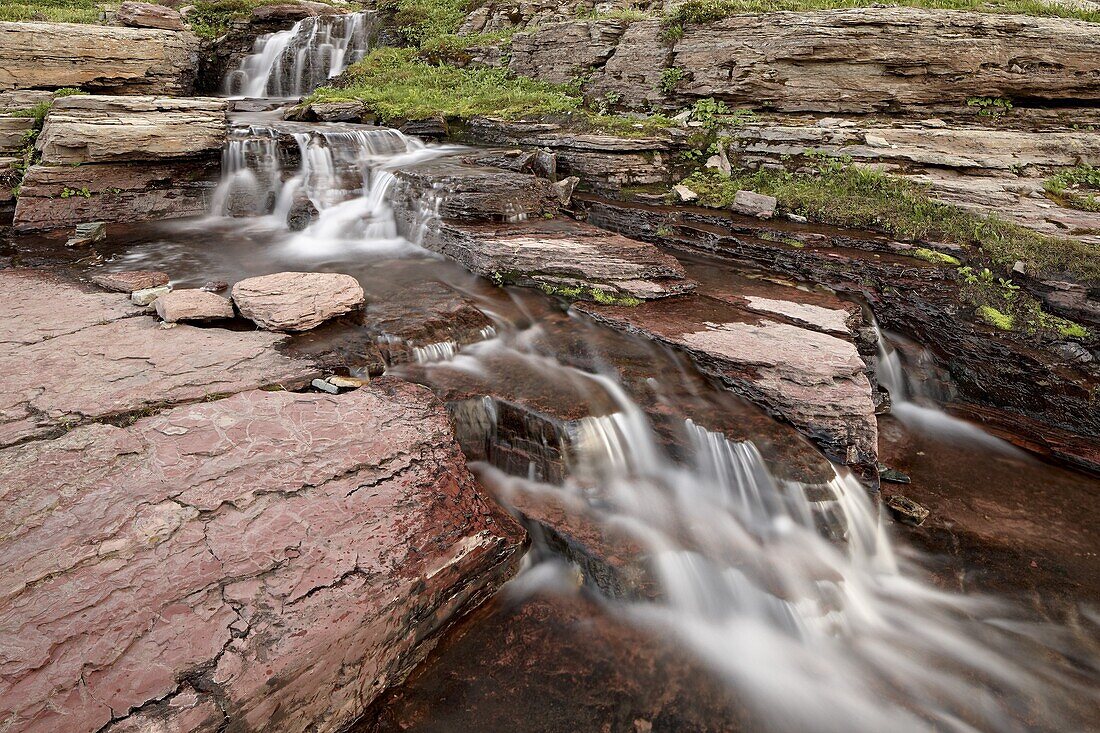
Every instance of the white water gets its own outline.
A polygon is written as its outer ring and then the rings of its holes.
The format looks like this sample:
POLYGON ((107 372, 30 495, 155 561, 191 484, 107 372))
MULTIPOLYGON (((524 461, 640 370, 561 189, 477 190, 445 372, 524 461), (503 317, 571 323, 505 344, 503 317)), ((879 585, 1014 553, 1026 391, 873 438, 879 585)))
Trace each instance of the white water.
POLYGON ((306 95, 328 80, 339 75, 351 64, 361 59, 368 52, 374 14, 371 10, 354 13, 310 17, 297 22, 291 29, 262 36, 256 40, 252 54, 244 58, 238 68, 228 73, 224 81, 224 91, 228 96, 290 98, 306 95))
MULTIPOLYGON (((1028 720, 1041 721, 1040 730, 1077 730, 1082 724, 1074 706, 1100 701, 1086 680, 1100 673, 1096 657, 1085 653, 1078 671, 1056 657, 1088 642, 1096 627, 1074 630, 1023 622, 1012 606, 986 598, 959 596, 936 589, 896 554, 877 507, 857 480, 840 471, 824 486, 774 479, 752 442, 734 442, 689 420, 684 423, 681 441, 691 447, 689 459, 676 461, 663 450, 645 414, 623 389, 614 374, 591 374, 567 367, 548 353, 535 328, 503 331, 497 339, 464 348, 451 360, 428 365, 429 370, 458 370, 493 383, 511 374, 538 372, 554 383, 582 382, 612 399, 618 410, 573 422, 564 443, 571 475, 562 487, 488 471, 484 473, 506 499, 513 491, 542 492, 574 506, 578 501, 609 530, 626 531, 643 547, 661 595, 653 600, 606 599, 609 611, 678 638, 731 683, 731 691, 748 706, 760 729, 788 731, 1034 731, 1028 720)), ((557 593, 571 586, 552 572, 537 571, 557 593)), ((530 578, 524 585, 547 589, 530 578)))

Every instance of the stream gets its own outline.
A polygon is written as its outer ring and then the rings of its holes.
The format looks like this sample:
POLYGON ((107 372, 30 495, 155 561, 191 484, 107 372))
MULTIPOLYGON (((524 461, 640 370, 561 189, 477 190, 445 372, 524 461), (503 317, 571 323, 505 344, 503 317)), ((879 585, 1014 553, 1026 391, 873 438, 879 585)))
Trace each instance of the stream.
MULTIPOLYGON (((1052 598, 1043 586, 999 570, 998 559, 929 529, 901 535, 858 479, 828 461, 798 433, 702 375, 686 357, 650 341, 611 330, 538 291, 499 287, 418 246, 416 228, 398 227, 387 200, 395 169, 457 153, 458 148, 428 144, 390 129, 334 123, 285 123, 277 110, 236 113, 223 157, 223 177, 205 218, 112 228, 102 268, 165 270, 176 288, 288 270, 349 273, 367 291, 367 310, 293 338, 290 349, 311 354, 339 354, 354 375, 390 374, 430 386, 447 402, 472 468, 490 493, 522 519, 533 539, 522 572, 493 600, 457 624, 409 680, 376 701, 357 731, 557 730, 976 731, 1084 730, 1099 724, 1100 609, 1085 600, 1098 598, 1096 536, 1073 507, 1097 501, 1100 481, 1040 461, 934 407, 935 382, 921 363, 921 347, 890 333, 882 337, 878 376, 894 398, 892 414, 881 418, 883 461, 911 475, 913 495, 942 515, 965 511, 983 518, 992 537, 1004 532, 1081 585, 1086 598, 1052 598), (1041 493, 1027 510, 1018 499, 1024 491, 1041 493), (1043 531, 1057 515, 1059 531, 1043 531)), ((300 96, 363 55, 366 29, 357 19, 335 26, 314 20, 257 42, 257 51, 226 79, 227 93, 275 98, 300 96)), ((675 252, 687 270, 730 282, 767 276, 719 258, 675 252)))

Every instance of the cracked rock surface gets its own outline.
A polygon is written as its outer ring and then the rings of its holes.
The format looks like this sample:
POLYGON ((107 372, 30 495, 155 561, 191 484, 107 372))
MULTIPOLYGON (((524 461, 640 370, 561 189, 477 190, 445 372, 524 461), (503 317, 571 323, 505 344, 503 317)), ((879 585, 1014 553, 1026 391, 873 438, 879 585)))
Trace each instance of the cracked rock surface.
POLYGON ((6 346, 0 358, 0 447, 48 435, 86 420, 119 417, 163 405, 202 400, 213 394, 226 394, 271 385, 291 387, 307 383, 317 372, 311 362, 286 356, 273 349, 284 337, 268 333, 202 329, 189 326, 161 329, 154 319, 139 316, 143 313, 120 294, 91 293, 37 272, 10 270, 0 272, 0 300, 8 305, 0 316, 0 342, 6 346))
POLYGON ((432 633, 490 592, 512 571, 523 532, 486 498, 468 472, 441 404, 423 387, 383 378, 342 396, 251 391, 213 402, 181 406, 121 428, 98 423, 77 428, 52 441, 37 441, 0 451, 0 708, 14 731, 53 731, 332 731, 345 729, 381 691, 402 678, 434 644, 432 633))

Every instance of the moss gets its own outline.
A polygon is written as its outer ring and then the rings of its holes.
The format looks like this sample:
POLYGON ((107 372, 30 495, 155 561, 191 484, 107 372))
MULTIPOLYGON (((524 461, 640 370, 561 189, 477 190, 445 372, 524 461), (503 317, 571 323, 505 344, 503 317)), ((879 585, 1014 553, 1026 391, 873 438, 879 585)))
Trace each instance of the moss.
POLYGON ((1089 165, 1083 165, 1062 171, 1044 181, 1045 190, 1063 205, 1085 211, 1100 212, 1100 169, 1089 165))
POLYGON ((635 297, 615 294, 589 286, 554 286, 540 283, 539 288, 549 295, 565 298, 570 301, 587 300, 596 302, 605 305, 611 305, 633 307, 641 304, 641 300, 635 297))
POLYGON ((1017 261, 1023 261, 1032 272, 1047 274, 1067 274, 1086 281, 1100 279, 1100 247, 1077 240, 1045 235, 993 216, 985 216, 932 199, 925 188, 912 181, 854 165, 844 160, 818 158, 815 173, 793 173, 782 170, 735 170, 731 177, 712 171, 697 171, 682 182, 698 194, 700 205, 728 209, 737 190, 744 189, 775 196, 781 209, 822 223, 881 231, 896 237, 913 241, 940 241, 977 247, 983 259, 991 265, 1008 269, 1017 261))
POLYGON ((961 261, 953 256, 931 249, 922 247, 918 247, 910 251, 909 254, 917 258, 931 263, 955 266, 961 265, 961 261))
POLYGON ((984 305, 977 308, 977 314, 984 322, 1001 330, 1010 331, 1014 328, 1014 320, 1012 316, 1004 313, 990 306, 984 305))

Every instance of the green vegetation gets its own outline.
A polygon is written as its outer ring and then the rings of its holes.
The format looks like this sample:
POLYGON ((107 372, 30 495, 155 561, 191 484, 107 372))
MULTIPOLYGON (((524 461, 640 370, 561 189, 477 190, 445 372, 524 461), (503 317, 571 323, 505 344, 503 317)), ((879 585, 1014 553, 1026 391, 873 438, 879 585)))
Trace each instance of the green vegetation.
POLYGON ((974 306, 977 317, 988 324, 1005 331, 1015 331, 1052 338, 1084 340, 1090 338, 1090 332, 1083 326, 1071 320, 1047 313, 1038 299, 1023 291, 1009 279, 998 277, 987 268, 976 271, 969 267, 959 267, 958 272, 963 282, 961 294, 964 301, 974 306))
POLYGON ((102 12, 101 3, 96 0, 14 0, 9 2, 0 3, 0 21, 42 21, 76 23, 95 23, 99 21, 102 12))
POLYGON ((680 67, 668 67, 663 70, 658 85, 658 90, 667 95, 672 93, 685 76, 685 72, 680 67))
POLYGON ((64 199, 69 198, 76 197, 91 198, 91 193, 88 187, 83 187, 80 189, 73 189, 66 186, 61 190, 60 197, 64 199))
POLYGON ((455 33, 468 11, 468 0, 380 0, 377 4, 378 10, 392 12, 399 33, 408 43, 418 45, 437 37, 455 33))
POLYGON ((612 19, 633 22, 659 17, 659 12, 641 10, 634 8, 615 8, 605 11, 600 11, 593 7, 577 7, 574 11, 574 17, 583 20, 599 20, 612 19))
POLYGON ((1011 100, 1001 98, 979 97, 972 97, 967 99, 967 106, 977 108, 979 116, 985 116, 997 118, 1010 111, 1013 107, 1011 100))
POLYGON ((961 265, 961 261, 954 257, 929 248, 921 247, 916 247, 908 253, 914 257, 935 264, 939 264, 955 266, 961 265))
MULTIPOLYGON (((197 0, 193 3, 194 8, 187 20, 196 34, 206 38, 216 38, 226 33, 231 23, 236 20, 242 20, 250 16, 254 9, 261 6, 271 4, 277 4, 286 0, 197 0)), ((329 0, 317 0, 322 3, 329 0)))
MULTIPOLYGON (((689 0, 664 17, 665 35, 671 41, 680 37, 686 24, 704 23, 743 13, 760 13, 780 11, 802 11, 868 7, 883 5, 877 0, 689 0)), ((1049 3, 1044 0, 890 0, 887 5, 930 9, 961 10, 979 12, 1068 18, 1100 23, 1100 11, 1073 4, 1049 3)))
POLYGON ((737 171, 729 177, 710 171, 698 171, 682 182, 699 195, 699 202, 705 206, 728 209, 737 190, 744 189, 775 196, 781 209, 824 223, 882 231, 900 239, 950 242, 979 248, 982 257, 992 265, 1008 268, 1022 260, 1031 271, 1041 273, 1068 273, 1083 280, 1100 280, 1100 248, 1077 240, 1048 236, 992 216, 984 216, 931 199, 925 189, 914 182, 854 165, 848 160, 818 156, 815 173, 793 173, 781 170, 737 171))
POLYGON ((618 295, 590 286, 578 286, 574 287, 564 286, 553 286, 546 284, 540 284, 539 288, 549 295, 561 297, 571 301, 584 300, 592 301, 605 305, 613 305, 631 307, 639 305, 642 301, 632 296, 618 295))
POLYGON ((1100 212, 1100 168, 1093 167, 1088 165, 1083 165, 1060 172, 1045 181, 1044 186, 1047 192, 1051 194, 1064 205, 1084 211, 1100 212))
POLYGON ((572 87, 550 84, 516 76, 501 68, 464 69, 442 64, 433 64, 421 58, 416 48, 379 48, 345 72, 337 86, 318 89, 307 101, 359 100, 383 120, 422 119, 437 115, 465 118, 477 115, 489 115, 510 119, 533 115, 560 113, 578 109, 582 103, 579 95, 572 87))

